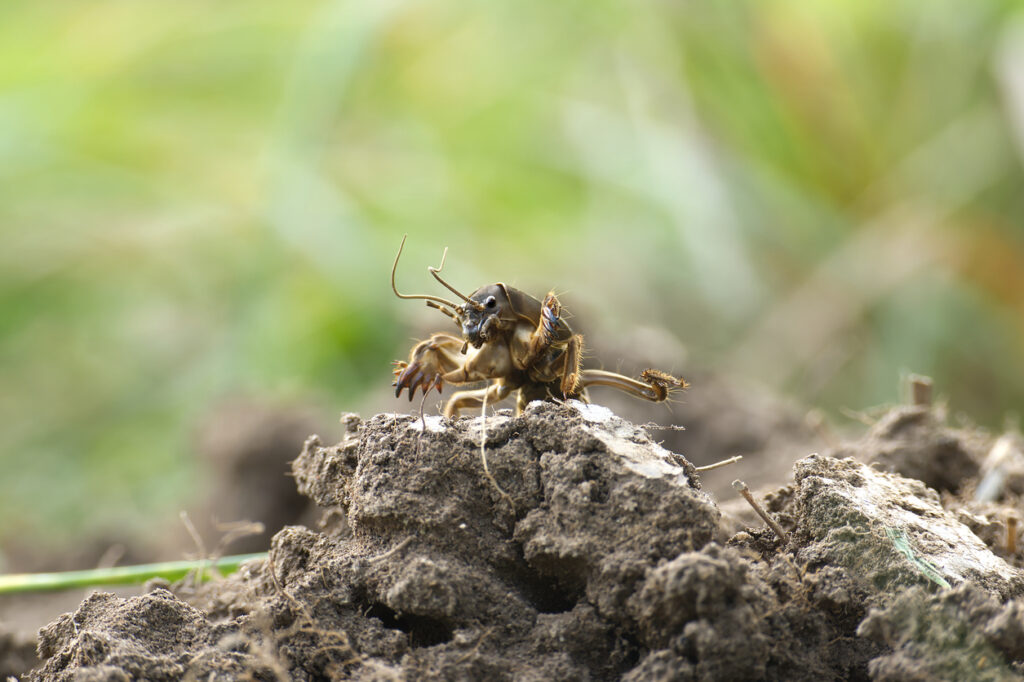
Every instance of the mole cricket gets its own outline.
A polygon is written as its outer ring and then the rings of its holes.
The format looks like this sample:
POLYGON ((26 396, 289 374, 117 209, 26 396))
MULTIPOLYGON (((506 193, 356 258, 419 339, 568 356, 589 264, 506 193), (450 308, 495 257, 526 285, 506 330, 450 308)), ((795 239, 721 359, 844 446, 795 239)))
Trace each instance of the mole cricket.
POLYGON ((482 286, 467 297, 440 277, 447 252, 446 247, 439 268, 427 267, 434 278, 464 303, 460 304, 436 296, 401 294, 395 284, 395 273, 406 240, 404 236, 390 274, 395 296, 404 299, 420 299, 451 318, 462 334, 438 332, 414 346, 407 361, 395 361, 393 387, 397 398, 405 388, 411 401, 418 387, 426 394, 433 389, 440 391, 445 383, 459 385, 487 381, 487 387, 455 392, 444 406, 444 417, 456 417, 461 409, 496 404, 517 390, 516 415, 531 401, 576 398, 588 403, 587 388, 593 386, 609 386, 646 400, 660 402, 666 400, 674 389, 685 389, 689 385, 682 379, 658 370, 645 369, 638 380, 610 371, 582 368, 583 337, 566 323, 563 309, 553 291, 541 301, 501 282, 482 286))

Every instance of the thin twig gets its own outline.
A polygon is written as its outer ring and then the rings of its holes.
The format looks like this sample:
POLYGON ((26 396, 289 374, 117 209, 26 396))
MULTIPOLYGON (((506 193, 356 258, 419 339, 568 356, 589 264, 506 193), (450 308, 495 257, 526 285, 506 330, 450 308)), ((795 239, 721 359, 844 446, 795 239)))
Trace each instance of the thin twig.
POLYGON ((918 406, 931 406, 933 402, 933 380, 929 377, 921 375, 913 374, 908 377, 912 404, 918 406))
POLYGON ((699 467, 696 467, 696 471, 699 472, 709 471, 735 463, 743 459, 744 458, 738 455, 712 464, 699 467))
POLYGON ((423 392, 423 395, 419 407, 419 414, 421 422, 421 432, 417 435, 416 442, 416 456, 420 456, 421 446, 421 439, 426 435, 425 410, 424 412, 425 403, 429 390, 423 392))
MULTIPOLYGON (((211 559, 205 547, 205 544, 201 536, 192 522, 187 512, 182 510, 179 515, 181 520, 187 531, 189 533, 199 552, 199 565, 197 577, 204 575, 206 571, 206 564, 211 559)), ((195 583, 198 584, 198 578, 195 583)))
POLYGON ((737 479, 731 483, 733 488, 743 496, 755 511, 766 523, 784 544, 788 543, 788 535, 774 519, 770 517, 757 501, 755 500, 748 487, 743 481, 737 479))
POLYGON ((386 552, 371 558, 368 561, 372 563, 380 562, 389 558, 403 549, 411 543, 413 539, 413 536, 409 536, 386 552))
POLYGON ((284 588, 277 575, 272 553, 268 553, 267 564, 267 568, 276 591, 284 597, 292 606, 298 614, 302 616, 310 627, 315 627, 315 623, 305 606, 299 602, 297 598, 292 595, 284 588))
POLYGON ((179 514, 180 519, 194 542, 201 558, 206 558, 208 555, 203 539, 192 522, 187 512, 183 510, 179 514))
POLYGON ((805 416, 804 423, 818 435, 826 444, 829 448, 836 449, 840 448, 841 442, 830 426, 823 412, 817 409, 811 409, 805 416))
POLYGON ((234 522, 220 523, 215 524, 217 530, 223 534, 213 551, 210 559, 215 560, 224 554, 228 547, 235 541, 242 538, 263 534, 266 530, 263 522, 242 520, 234 522))
POLYGON ((95 567, 98 569, 111 568, 117 565, 118 561, 125 555, 125 549, 124 545, 118 543, 110 546, 103 554, 98 561, 95 567))
POLYGON ((481 458, 485 475, 502 498, 508 502, 514 514, 515 512, 515 505, 510 495, 503 490, 489 470, 486 454, 486 423, 487 395, 487 391, 485 390, 482 401, 481 428, 481 442, 480 446, 481 458))
POLYGON ((861 423, 869 427, 873 426, 878 420, 877 418, 863 411, 859 411, 848 407, 840 406, 838 409, 839 413, 848 418, 861 423))
POLYGON ((1018 518, 1015 512, 1011 511, 1008 515, 1006 521, 1007 532, 1006 541, 1006 549, 1008 554, 1012 556, 1012 555, 1016 554, 1017 546, 1017 532, 1018 518))
POLYGON ((494 628, 492 627, 484 631, 478 638, 472 649, 465 654, 456 661, 456 664, 462 664, 478 652, 483 641, 492 633, 494 628))

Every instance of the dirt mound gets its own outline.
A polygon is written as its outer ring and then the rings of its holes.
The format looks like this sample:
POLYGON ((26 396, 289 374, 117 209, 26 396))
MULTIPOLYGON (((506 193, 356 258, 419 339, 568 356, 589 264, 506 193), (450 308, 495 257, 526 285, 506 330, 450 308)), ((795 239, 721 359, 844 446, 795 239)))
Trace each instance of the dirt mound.
POLYGON ((751 529, 727 538, 717 505, 702 489, 693 465, 652 441, 646 432, 600 407, 533 403, 520 418, 504 412, 483 420, 379 415, 365 422, 349 415, 343 442, 326 447, 312 436, 292 468, 300 491, 325 509, 321 530, 290 526, 275 535, 269 559, 250 562, 231 578, 198 588, 182 586, 125 599, 98 593, 41 632, 42 666, 29 680, 296 679, 602 679, 657 680, 784 679, 925 679, 945 670, 929 652, 942 645, 945 658, 982 652, 991 675, 1011 675, 1024 656, 1015 633, 1022 631, 1022 573, 979 540, 963 522, 963 512, 943 509, 938 494, 921 483, 850 460, 815 455, 797 462, 795 482, 772 496, 768 503, 790 535, 785 546, 768 529, 751 529), (920 622, 957 622, 967 637, 922 639, 920 622))
POLYGON ((94 593, 84 601, 74 614, 67 614, 40 631, 39 655, 47 661, 38 679, 113 680, 147 679, 152 680, 180 680, 188 674, 204 680, 212 674, 241 673, 249 667, 240 655, 213 649, 212 645, 219 641, 216 630, 202 613, 162 588, 142 596, 126 599, 103 593, 94 593))
POLYGON ((945 425, 943 412, 926 405, 907 405, 891 409, 874 424, 863 438, 851 447, 842 448, 835 454, 839 457, 852 456, 877 464, 879 468, 918 480, 939 491, 957 492, 964 484, 977 476, 982 458, 989 445, 989 439, 985 434, 964 428, 953 428, 945 425))
POLYGON ((1024 602, 1014 600, 1004 604, 985 591, 968 582, 954 589, 933 595, 917 587, 902 593, 888 607, 872 610, 859 628, 858 634, 892 648, 892 652, 870 662, 871 676, 878 680, 939 679, 960 680, 1019 680, 1024 674, 1024 602))

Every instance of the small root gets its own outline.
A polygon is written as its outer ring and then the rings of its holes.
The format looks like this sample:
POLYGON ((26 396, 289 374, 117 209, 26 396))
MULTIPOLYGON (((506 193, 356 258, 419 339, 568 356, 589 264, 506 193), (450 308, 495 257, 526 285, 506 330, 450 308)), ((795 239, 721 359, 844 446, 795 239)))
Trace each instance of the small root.
POLYGON ((709 471, 735 463, 743 459, 743 456, 738 455, 712 464, 699 467, 696 467, 696 471, 699 472, 709 471))
POLYGON ((733 481, 732 486, 750 505, 781 541, 783 545, 787 544, 789 539, 788 535, 781 527, 761 506, 755 499, 744 481, 738 480, 733 481))
POLYGON ((381 554, 373 557, 368 560, 371 563, 377 563, 385 560, 398 553, 410 544, 413 540, 413 536, 409 536, 392 548, 381 554))
POLYGON ((486 454, 486 425, 487 393, 485 392, 483 396, 482 404, 481 425, 481 439, 480 448, 481 458, 485 476, 503 499, 508 502, 514 515, 515 513, 515 505, 510 495, 503 490, 489 470, 486 454))
POLYGON ((199 555, 197 568, 184 579, 182 582, 192 588, 198 587, 209 566, 215 561, 215 558, 210 556, 207 551, 204 541, 186 511, 182 510, 179 513, 180 519, 196 546, 199 555))
POLYGON ((421 429, 416 438, 416 456, 419 457, 421 450, 421 442, 423 437, 426 432, 425 413, 424 409, 425 407, 425 401, 429 391, 424 390, 419 407, 419 414, 421 422, 421 429))
POLYGON ((484 640, 490 636, 494 629, 493 626, 484 631, 478 638, 472 649, 465 654, 456 661, 457 664, 461 664, 468 660, 478 652, 484 640))

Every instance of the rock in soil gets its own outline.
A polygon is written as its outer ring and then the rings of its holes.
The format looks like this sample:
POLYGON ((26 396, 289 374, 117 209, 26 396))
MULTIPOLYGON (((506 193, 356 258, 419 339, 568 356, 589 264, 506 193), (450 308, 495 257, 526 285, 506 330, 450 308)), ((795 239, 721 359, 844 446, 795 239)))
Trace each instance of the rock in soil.
POLYGON ((699 475, 688 461, 656 444, 645 431, 596 405, 532 403, 523 414, 451 420, 380 414, 365 422, 350 414, 342 443, 326 446, 311 436, 292 467, 299 490, 325 510, 319 531, 293 525, 276 534, 268 559, 251 561, 227 579, 196 588, 184 585, 127 599, 97 593, 41 632, 42 665, 29 680, 435 679, 472 680, 713 680, 932 679, 969 670, 947 662, 962 654, 988 675, 1012 674, 1022 664, 1021 572, 991 552, 925 484, 850 460, 816 455, 797 462, 795 482, 774 494, 768 504, 790 535, 785 547, 769 530, 756 527, 726 538, 717 504, 701 488, 699 475), (925 637, 923 623, 944 631, 925 637))

